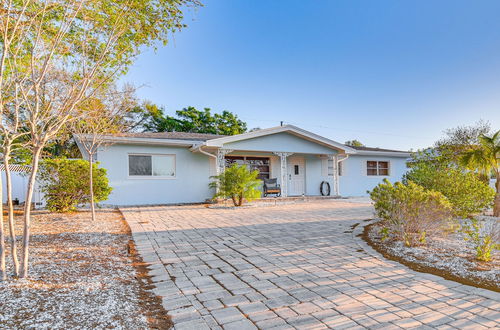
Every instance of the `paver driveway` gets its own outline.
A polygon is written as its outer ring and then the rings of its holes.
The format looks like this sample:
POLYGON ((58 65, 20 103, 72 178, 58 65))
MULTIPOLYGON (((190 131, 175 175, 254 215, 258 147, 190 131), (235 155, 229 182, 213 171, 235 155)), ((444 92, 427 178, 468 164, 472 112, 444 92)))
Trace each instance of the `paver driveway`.
POLYGON ((342 202, 337 199, 268 207, 251 207, 235 209, 209 208, 202 206, 186 206, 123 208, 122 212, 130 225, 139 251, 145 260, 151 264, 151 273, 156 284, 155 292, 163 298, 163 304, 173 318, 176 329, 224 328, 241 330, 259 328, 299 328, 303 329, 340 328, 464 328, 477 329, 500 327, 500 295, 491 291, 466 286, 431 275, 414 272, 402 265, 385 259, 366 245, 356 234, 360 232, 364 219, 372 217, 372 208, 367 204, 342 202))

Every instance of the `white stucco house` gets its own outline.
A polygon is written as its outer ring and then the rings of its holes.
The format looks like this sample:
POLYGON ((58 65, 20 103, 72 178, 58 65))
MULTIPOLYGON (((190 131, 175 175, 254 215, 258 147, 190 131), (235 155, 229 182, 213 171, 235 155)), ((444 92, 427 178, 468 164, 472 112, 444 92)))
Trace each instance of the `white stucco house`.
MULTIPOLYGON (((175 132, 153 133, 131 133, 109 136, 104 139, 110 144, 97 151, 96 158, 102 168, 106 168, 113 191, 106 203, 114 205, 134 205, 188 203, 203 202, 212 197, 214 192, 209 187, 210 177, 222 171, 233 163, 246 164, 252 169, 259 170, 261 178, 277 178, 282 190, 282 196, 320 196, 320 185, 325 181, 329 183, 332 195, 345 196, 363 196, 385 178, 394 181, 400 180, 407 169, 406 164, 410 156, 408 152, 366 147, 350 147, 292 125, 285 125, 232 136, 223 136, 207 134, 175 132)), ((79 136, 76 138, 78 145, 85 136, 79 136)))

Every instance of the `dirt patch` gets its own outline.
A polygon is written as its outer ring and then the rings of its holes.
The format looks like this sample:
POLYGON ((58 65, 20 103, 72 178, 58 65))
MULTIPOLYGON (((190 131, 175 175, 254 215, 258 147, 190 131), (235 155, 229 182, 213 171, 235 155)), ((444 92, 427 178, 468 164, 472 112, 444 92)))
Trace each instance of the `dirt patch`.
POLYGON ((416 248, 406 248, 399 242, 388 239, 382 242, 379 232, 380 227, 377 222, 365 226, 361 236, 369 245, 386 258, 403 264, 413 270, 425 273, 429 273, 435 275, 467 285, 490 290, 500 292, 499 279, 500 273, 497 265, 498 261, 496 257, 492 263, 485 263, 475 262, 470 254, 463 254, 463 252, 455 252, 454 259, 460 260, 458 268, 451 263, 437 262, 435 260, 450 260, 450 249, 438 248, 442 245, 429 245, 416 248))
MULTIPOLYGON (((30 277, 26 280, 14 280, 11 276, 7 282, 0 282, 0 328, 46 328, 55 329, 78 328, 143 328, 167 329, 172 327, 171 321, 161 304, 161 299, 151 292, 152 283, 147 273, 147 266, 136 252, 129 229, 120 212, 116 210, 106 209, 98 211, 98 220, 93 223, 88 212, 78 212, 66 215, 37 212, 33 215, 30 255, 30 277)), ((19 248, 22 222, 20 218, 16 220, 19 248)), ((12 269, 9 255, 7 255, 8 267, 12 269)))

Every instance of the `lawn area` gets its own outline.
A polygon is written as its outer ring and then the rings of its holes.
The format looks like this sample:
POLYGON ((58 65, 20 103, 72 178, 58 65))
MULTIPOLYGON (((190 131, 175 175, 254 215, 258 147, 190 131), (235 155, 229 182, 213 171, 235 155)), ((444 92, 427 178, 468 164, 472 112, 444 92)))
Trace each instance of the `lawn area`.
MULTIPOLYGON (((98 221, 92 222, 89 212, 79 212, 71 214, 52 214, 45 212, 34 213, 30 253, 30 276, 28 280, 14 281, 11 276, 7 282, 0 282, 0 325, 6 328, 116 328, 168 328, 171 323, 161 304, 161 300, 150 292, 150 280, 146 273, 147 269, 135 252, 128 226, 119 211, 107 209, 98 212, 98 221)), ((21 219, 17 219, 18 235, 20 232, 21 219)), ((9 269, 11 269, 10 255, 7 255, 9 269)))

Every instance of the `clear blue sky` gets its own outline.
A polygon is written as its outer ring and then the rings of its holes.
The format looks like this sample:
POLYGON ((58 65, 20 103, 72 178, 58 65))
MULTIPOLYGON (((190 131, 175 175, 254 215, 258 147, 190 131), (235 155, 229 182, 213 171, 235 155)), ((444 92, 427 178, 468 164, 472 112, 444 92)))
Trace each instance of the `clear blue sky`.
POLYGON ((249 128, 277 126, 282 120, 341 142, 355 138, 370 146, 401 149, 420 148, 430 145, 441 136, 444 129, 465 124, 471 124, 480 119, 489 120, 495 129, 500 129, 500 1, 430 1, 313 0, 202 0, 206 6, 188 14, 188 28, 177 34, 169 46, 143 53, 124 80, 139 85, 147 85, 137 92, 140 97, 166 107, 168 114, 187 106, 209 107, 218 112, 224 110, 232 111, 249 124, 249 128))

